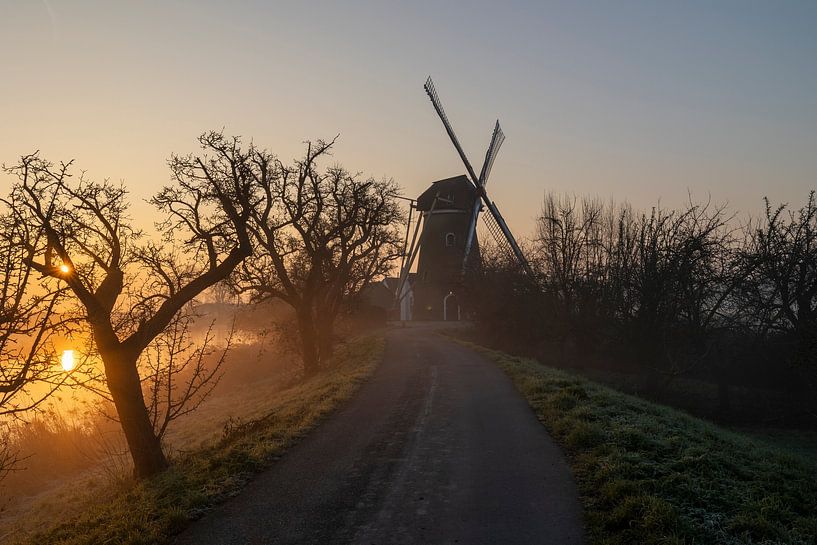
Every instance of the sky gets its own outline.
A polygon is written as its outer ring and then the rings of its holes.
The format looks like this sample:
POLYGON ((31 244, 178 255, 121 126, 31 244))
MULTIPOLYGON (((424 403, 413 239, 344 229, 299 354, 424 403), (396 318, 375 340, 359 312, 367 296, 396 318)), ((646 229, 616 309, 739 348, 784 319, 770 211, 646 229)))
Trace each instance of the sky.
MULTIPOLYGON (((478 172, 497 116, 507 136, 487 189, 520 239, 530 235, 545 192, 575 193, 629 201, 636 207, 683 205, 688 196, 729 204, 744 215, 760 212, 764 195, 776 202, 802 203, 817 180, 817 2, 696 1, 672 2, 544 2, 232 1, 0 0, 0 161, 11 165, 20 155, 37 150, 52 161, 73 159, 90 178, 125 181, 140 213, 149 209, 142 201, 168 181, 167 157, 195 150, 196 135, 213 128, 244 137, 290 161, 303 151, 303 140, 340 136, 333 160, 368 176, 394 178, 409 196, 417 196, 433 181, 465 172, 421 86, 430 73, 461 142, 478 172)), ((0 190, 6 192, 12 180, 0 174, 0 190)))

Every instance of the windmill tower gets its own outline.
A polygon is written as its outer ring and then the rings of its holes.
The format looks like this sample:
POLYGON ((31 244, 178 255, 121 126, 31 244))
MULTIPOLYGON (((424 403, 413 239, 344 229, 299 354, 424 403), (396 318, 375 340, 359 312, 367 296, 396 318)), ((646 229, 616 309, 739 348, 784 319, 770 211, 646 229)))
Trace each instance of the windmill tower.
MULTIPOLYGON (((456 320, 461 318, 463 313, 459 292, 462 284, 462 272, 471 213, 478 196, 466 176, 462 175, 434 182, 417 200, 416 209, 421 215, 423 223, 418 263, 414 286, 414 314, 417 319, 432 320, 456 320)), ((479 258, 478 251, 471 251, 470 260, 479 258)), ((477 247, 475 237, 472 242, 472 249, 477 247)))
POLYGON ((487 195, 486 186, 493 164, 505 137, 497 120, 479 177, 475 172, 463 150, 444 111, 430 76, 424 87, 451 141, 464 164, 467 174, 434 182, 412 205, 420 214, 409 247, 408 242, 408 229, 406 240, 408 251, 405 255, 395 298, 399 304, 406 293, 404 287, 418 252, 419 260, 413 293, 415 319, 438 320, 460 319, 467 304, 463 299, 462 286, 466 274, 476 266, 480 260, 476 231, 477 220, 484 206, 490 213, 483 216, 489 232, 498 244, 527 274, 532 275, 530 267, 495 203, 487 195))

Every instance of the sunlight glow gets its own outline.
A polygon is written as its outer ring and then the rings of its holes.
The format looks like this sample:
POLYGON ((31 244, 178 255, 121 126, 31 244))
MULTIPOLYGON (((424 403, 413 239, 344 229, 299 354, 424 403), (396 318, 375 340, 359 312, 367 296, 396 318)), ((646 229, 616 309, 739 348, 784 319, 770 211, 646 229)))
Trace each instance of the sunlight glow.
POLYGON ((61 266, 60 264, 59 270, 64 274, 68 274, 71 270, 71 268, 66 264, 62 264, 61 266))
POLYGON ((76 364, 74 356, 74 350, 64 350, 62 354, 60 363, 64 371, 69 372, 75 368, 76 364))

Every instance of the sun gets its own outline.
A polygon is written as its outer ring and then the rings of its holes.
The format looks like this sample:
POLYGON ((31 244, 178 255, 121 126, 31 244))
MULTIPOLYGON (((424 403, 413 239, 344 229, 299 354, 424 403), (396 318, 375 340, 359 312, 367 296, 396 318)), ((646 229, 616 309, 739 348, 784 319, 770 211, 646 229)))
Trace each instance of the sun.
POLYGON ((69 372, 73 370, 76 366, 74 354, 74 350, 64 350, 62 354, 60 362, 62 367, 64 371, 69 372))
POLYGON ((59 266, 59 270, 64 274, 68 274, 71 270, 71 269, 67 264, 63 264, 59 266))

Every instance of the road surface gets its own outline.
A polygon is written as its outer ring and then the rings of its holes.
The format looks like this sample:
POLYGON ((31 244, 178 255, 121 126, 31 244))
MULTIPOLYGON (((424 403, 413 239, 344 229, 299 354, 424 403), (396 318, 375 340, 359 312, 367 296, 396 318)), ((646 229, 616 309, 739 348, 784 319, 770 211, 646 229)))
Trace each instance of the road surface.
POLYGON ((211 511, 177 538, 177 545, 278 544, 468 544, 583 544, 582 514, 577 492, 562 454, 504 374, 483 356, 434 333, 432 326, 389 329, 383 363, 355 397, 288 452, 268 470, 255 478, 240 495, 211 511))

